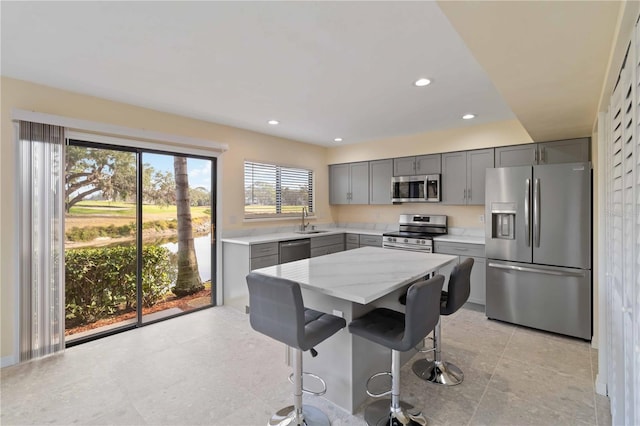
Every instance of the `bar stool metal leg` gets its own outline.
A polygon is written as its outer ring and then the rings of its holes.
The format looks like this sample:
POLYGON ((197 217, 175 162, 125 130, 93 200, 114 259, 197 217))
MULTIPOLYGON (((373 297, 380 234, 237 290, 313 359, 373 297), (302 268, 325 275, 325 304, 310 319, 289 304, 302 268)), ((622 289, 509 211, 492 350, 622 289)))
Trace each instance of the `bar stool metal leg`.
POLYGON ((424 358, 417 361, 412 365, 412 369, 417 376, 422 379, 439 385, 452 386, 460 384, 463 380, 464 376, 463 372, 455 365, 446 361, 442 361, 441 356, 441 320, 439 320, 434 331, 434 360, 432 361, 424 358))
POLYGON ((303 351, 292 347, 294 353, 293 360, 293 383, 294 405, 283 408, 273 415, 266 426, 294 426, 298 425, 315 426, 330 426, 330 422, 327 416, 320 410, 312 406, 302 404, 302 367, 303 351))
POLYGON ((392 379, 391 400, 387 399, 377 401, 369 405, 365 409, 365 420, 369 426, 381 426, 385 425, 394 426, 408 425, 413 426, 426 426, 427 420, 420 411, 411 405, 400 400, 400 369, 401 365, 400 358, 401 352, 392 349, 392 369, 391 373, 392 379))

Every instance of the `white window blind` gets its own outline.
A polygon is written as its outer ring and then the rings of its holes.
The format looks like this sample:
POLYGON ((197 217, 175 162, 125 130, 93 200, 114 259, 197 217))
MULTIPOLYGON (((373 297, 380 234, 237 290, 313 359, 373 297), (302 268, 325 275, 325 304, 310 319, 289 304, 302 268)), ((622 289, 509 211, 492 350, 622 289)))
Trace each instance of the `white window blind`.
POLYGON ((314 211, 313 200, 313 171, 305 169, 270 164, 245 161, 244 166, 245 218, 279 217, 298 216, 305 207, 310 214, 314 211))

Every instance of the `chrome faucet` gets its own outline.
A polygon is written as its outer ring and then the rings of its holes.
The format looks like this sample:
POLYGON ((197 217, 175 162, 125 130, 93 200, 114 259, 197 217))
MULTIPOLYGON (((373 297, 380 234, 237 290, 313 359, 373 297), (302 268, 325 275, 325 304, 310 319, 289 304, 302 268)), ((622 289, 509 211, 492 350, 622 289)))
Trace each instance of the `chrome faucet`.
POLYGON ((308 214, 306 210, 306 207, 303 207, 302 210, 302 222, 300 227, 300 231, 305 231, 307 227, 308 225, 309 227, 309 223, 308 221, 305 225, 305 214, 308 218, 308 214))

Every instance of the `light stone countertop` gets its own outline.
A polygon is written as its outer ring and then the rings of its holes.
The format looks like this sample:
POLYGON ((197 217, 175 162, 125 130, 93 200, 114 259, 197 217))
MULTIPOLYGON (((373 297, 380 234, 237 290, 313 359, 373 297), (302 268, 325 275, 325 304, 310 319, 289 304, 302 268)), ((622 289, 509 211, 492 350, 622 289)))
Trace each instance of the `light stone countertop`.
POLYGON ((386 249, 375 247, 363 247, 356 249, 287 263, 254 270, 253 272, 275 277, 285 278, 298 282, 302 288, 313 290, 326 295, 361 304, 367 304, 456 261, 458 256, 386 249))
POLYGON ((344 228, 329 227, 325 228, 318 226, 318 230, 327 231, 325 232, 306 234, 302 234, 291 231, 287 232, 278 232, 266 234, 222 238, 221 242, 244 245, 248 245, 293 240, 311 238, 329 235, 352 233, 370 235, 382 236, 384 230, 344 228))

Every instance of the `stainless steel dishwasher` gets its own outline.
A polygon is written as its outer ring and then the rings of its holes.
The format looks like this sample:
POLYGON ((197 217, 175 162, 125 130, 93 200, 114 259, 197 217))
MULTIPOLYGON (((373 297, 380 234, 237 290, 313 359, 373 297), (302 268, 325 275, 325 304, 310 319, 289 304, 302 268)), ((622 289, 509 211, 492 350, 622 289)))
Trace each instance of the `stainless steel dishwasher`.
POLYGON ((310 239, 298 239, 300 240, 282 241, 279 244, 279 264, 295 261, 297 260, 310 258, 310 239))

